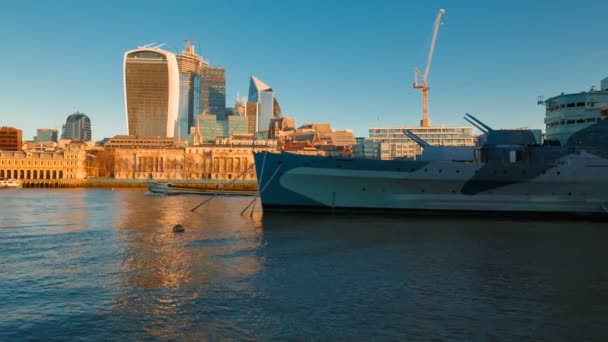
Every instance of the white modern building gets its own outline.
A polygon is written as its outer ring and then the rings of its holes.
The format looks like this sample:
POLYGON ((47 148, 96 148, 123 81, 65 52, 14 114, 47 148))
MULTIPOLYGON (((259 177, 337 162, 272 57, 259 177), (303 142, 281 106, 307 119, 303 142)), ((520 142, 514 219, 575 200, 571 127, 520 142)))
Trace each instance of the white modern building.
POLYGON ((608 78, 601 80, 601 88, 597 91, 593 86, 588 92, 584 92, 568 94, 563 93, 545 100, 539 98, 538 104, 544 104, 546 108, 545 125, 546 123, 546 135, 545 140, 556 144, 565 145, 571 135, 576 132, 602 120, 608 119, 608 78))
POLYGON ((402 126, 399 127, 369 128, 369 140, 375 141, 380 144, 380 158, 386 160, 397 158, 410 158, 414 159, 422 153, 422 147, 404 133, 407 129, 431 145, 440 146, 475 146, 476 142, 476 138, 473 134, 473 128, 464 126, 432 126, 428 127, 412 126, 402 126))

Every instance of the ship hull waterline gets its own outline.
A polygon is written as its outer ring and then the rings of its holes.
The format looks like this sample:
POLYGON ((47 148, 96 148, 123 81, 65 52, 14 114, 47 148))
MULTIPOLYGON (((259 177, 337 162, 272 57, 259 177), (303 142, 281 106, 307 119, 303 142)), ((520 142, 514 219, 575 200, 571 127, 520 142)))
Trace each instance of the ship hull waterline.
POLYGON ((608 171, 608 160, 585 153, 565 156, 551 163, 492 163, 437 161, 430 162, 412 161, 389 161, 320 157, 280 154, 256 153, 255 159, 263 211, 303 212, 396 213, 451 214, 469 213, 478 214, 526 214, 595 215, 608 216, 608 182, 602 174, 608 171))

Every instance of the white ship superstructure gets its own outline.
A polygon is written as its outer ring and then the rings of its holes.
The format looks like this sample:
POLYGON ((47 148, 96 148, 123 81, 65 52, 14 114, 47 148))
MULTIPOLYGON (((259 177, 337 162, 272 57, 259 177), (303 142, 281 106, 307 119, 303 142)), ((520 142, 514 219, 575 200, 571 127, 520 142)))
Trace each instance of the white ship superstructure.
POLYGON ((546 115, 545 119, 546 129, 546 136, 545 140, 553 142, 559 142, 560 145, 565 145, 568 139, 572 134, 597 122, 608 119, 608 78, 601 80, 601 86, 600 90, 592 89, 586 92, 567 94, 563 93, 545 100, 540 99, 538 103, 546 105, 546 115))

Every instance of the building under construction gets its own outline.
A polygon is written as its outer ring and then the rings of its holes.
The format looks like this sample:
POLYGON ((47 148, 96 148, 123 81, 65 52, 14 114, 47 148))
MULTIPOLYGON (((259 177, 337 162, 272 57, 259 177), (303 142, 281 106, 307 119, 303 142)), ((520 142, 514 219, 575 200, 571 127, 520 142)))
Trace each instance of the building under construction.
POLYGON ((414 89, 418 89, 422 91, 422 118, 420 122, 420 126, 405 126, 395 127, 369 128, 369 140, 376 142, 379 146, 379 156, 374 156, 381 159, 408 158, 414 159, 422 153, 422 147, 408 136, 404 131, 410 131, 420 138, 432 145, 441 146, 474 146, 476 142, 476 138, 473 134, 473 128, 465 126, 431 126, 431 123, 428 112, 428 94, 429 88, 428 81, 429 73, 442 16, 445 12, 445 9, 440 9, 435 19, 432 38, 423 75, 416 67, 415 74, 414 89))
POLYGON ((191 128, 195 126, 195 120, 197 115, 201 114, 216 115, 219 120, 224 120, 226 117, 226 72, 224 68, 212 66, 201 57, 195 53, 195 46, 190 44, 187 39, 184 51, 180 54, 176 55, 178 67, 180 74, 180 111, 178 116, 178 120, 182 126, 181 139, 185 139, 191 128), (184 132, 184 126, 188 126, 184 132))

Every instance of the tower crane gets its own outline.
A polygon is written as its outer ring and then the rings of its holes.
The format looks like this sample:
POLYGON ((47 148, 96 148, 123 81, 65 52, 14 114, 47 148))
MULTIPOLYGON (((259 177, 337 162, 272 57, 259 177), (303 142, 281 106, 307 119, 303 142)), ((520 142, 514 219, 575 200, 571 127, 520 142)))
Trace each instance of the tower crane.
POLYGON ((439 27, 441 23, 441 18, 445 10, 441 8, 438 13, 435 21, 433 34, 429 52, 426 63, 425 73, 421 75, 417 67, 415 70, 415 76, 413 86, 413 88, 422 90, 422 109, 423 117, 420 123, 421 127, 430 127, 430 120, 428 117, 428 93, 429 87, 427 82, 435 45, 439 27), (418 79, 421 79, 419 84, 418 79))

